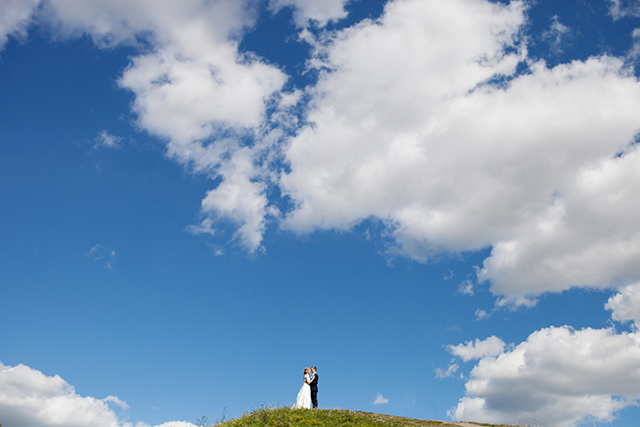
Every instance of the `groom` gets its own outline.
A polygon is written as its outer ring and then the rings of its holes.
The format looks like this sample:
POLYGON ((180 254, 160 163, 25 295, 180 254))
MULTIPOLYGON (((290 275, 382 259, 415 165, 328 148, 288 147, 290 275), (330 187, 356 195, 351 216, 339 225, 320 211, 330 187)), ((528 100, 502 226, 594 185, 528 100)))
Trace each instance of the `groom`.
POLYGON ((312 404, 314 409, 318 407, 317 398, 318 389, 317 385, 318 381, 317 368, 314 366, 310 368, 313 376, 311 381, 310 384, 311 396, 312 404))

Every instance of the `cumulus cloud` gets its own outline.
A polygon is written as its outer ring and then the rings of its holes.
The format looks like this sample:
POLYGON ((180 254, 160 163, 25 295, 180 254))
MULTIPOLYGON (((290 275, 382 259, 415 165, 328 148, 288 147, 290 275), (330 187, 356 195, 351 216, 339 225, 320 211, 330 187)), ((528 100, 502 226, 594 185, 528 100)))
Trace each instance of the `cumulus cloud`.
POLYGON ((503 352, 505 344, 502 340, 494 336, 492 336, 484 340, 477 339, 474 341, 469 341, 464 344, 461 344, 448 346, 448 350, 454 355, 461 358, 465 362, 476 359, 481 359, 487 357, 494 357, 503 352))
POLYGON ((478 275, 480 280, 491 280, 493 292, 515 298, 551 290, 560 291, 576 286, 586 286, 604 288, 611 286, 622 286, 640 280, 640 272, 637 260, 640 255, 640 221, 636 213, 640 211, 638 199, 640 195, 640 152, 632 145, 624 154, 582 167, 556 197, 544 214, 517 238, 496 243, 478 275))
POLYGON ((634 327, 640 323, 640 283, 635 283, 621 289, 619 292, 610 298, 605 305, 605 308, 612 311, 612 319, 619 322, 624 322, 633 321, 634 327))
POLYGON ((640 128, 640 84, 622 59, 602 55, 549 68, 544 62, 529 62, 520 32, 525 22, 525 4, 516 1, 507 6, 478 0, 425 2, 408 0, 389 3, 379 22, 366 22, 339 32, 318 55, 322 70, 318 85, 313 89, 307 125, 292 139, 284 152, 292 170, 281 178, 282 190, 296 202, 294 210, 285 214, 284 227, 303 233, 318 229, 348 229, 370 217, 382 218, 395 242, 390 252, 425 261, 440 253, 494 248, 478 273, 478 280, 491 282, 491 291, 508 304, 535 304, 535 295, 580 286, 606 287, 640 279, 640 266, 633 261, 638 258, 638 154, 634 139, 640 128), (516 65, 522 60, 529 64, 528 73, 516 74, 516 65))
MULTIPOLYGON (((100 46, 130 45, 143 47, 118 79, 119 86, 135 94, 132 106, 138 126, 165 142, 167 155, 193 171, 218 179, 202 201, 202 221, 188 230, 220 236, 218 224, 231 223, 237 228, 231 240, 253 253, 262 250, 262 237, 270 222, 298 233, 332 229, 347 230, 370 217, 381 221, 391 242, 387 253, 426 262, 439 254, 492 249, 477 274, 478 283, 487 282, 501 304, 533 305, 538 294, 563 291, 577 286, 621 288, 640 281, 640 154, 634 140, 640 129, 640 85, 626 59, 604 55, 550 67, 527 57, 526 1, 505 3, 482 0, 390 0, 378 21, 366 20, 339 31, 318 30, 309 66, 319 72, 318 84, 290 93, 283 93, 288 77, 280 68, 238 48, 241 38, 256 22, 256 9, 249 0, 184 0, 48 0, 39 10, 38 19, 49 24, 58 37, 88 35, 100 46), (292 207, 281 213, 270 193, 283 196, 292 207)), ((269 8, 294 7, 300 25, 311 20, 321 25, 345 17, 345 1, 271 0, 269 8)), ((0 34, 16 33, 36 3, 3 2, 10 15, 0 34)), ((556 17, 546 37, 562 41, 569 31, 556 17)), ((611 1, 612 16, 631 12, 638 3, 611 1)), ((118 144, 105 133, 102 146, 118 144)))
POLYGON ((382 396, 379 392, 376 396, 375 400, 373 402, 374 405, 378 405, 385 404, 389 403, 389 399, 382 396))
MULTIPOLYGON (((117 414, 109 407, 108 403, 112 403, 124 410, 129 408, 126 402, 114 396, 109 396, 103 399, 99 399, 88 396, 84 397, 77 394, 72 386, 57 375, 53 376, 48 376, 39 371, 24 365, 8 366, 0 363, 0 411, 3 425, 14 427, 53 427, 57 426, 74 427, 134 427, 131 423, 120 420, 117 414)), ((156 427, 197 427, 193 424, 182 421, 166 422, 156 427)), ((152 427, 147 424, 140 422, 135 427, 152 427)))
POLYGON ((26 37, 27 29, 31 23, 31 18, 34 11, 40 0, 3 0, 0 4, 0 52, 4 47, 10 35, 21 37, 26 37))
MULTIPOLYGON (((466 394, 450 412, 450 417, 457 420, 470 420, 493 423, 532 423, 536 421, 542 425, 554 425, 560 427, 575 426, 587 419, 602 421, 611 421, 617 412, 626 407, 640 404, 640 337, 635 333, 618 333, 612 328, 575 330, 565 326, 545 328, 530 335, 527 340, 502 352, 480 355, 480 361, 472 370, 466 385, 466 394)), ((451 346, 450 351, 468 361, 471 356, 465 356, 468 346, 451 346)))
MULTIPOLYGON (((142 52, 133 58, 118 80, 119 86, 134 93, 132 109, 136 115, 138 126, 165 141, 168 155, 196 172, 223 179, 220 186, 209 193, 203 204, 203 212, 209 219, 209 230, 215 230, 216 221, 229 220, 240 227, 235 239, 252 253, 259 248, 265 218, 273 209, 266 209, 264 176, 256 178, 254 170, 246 167, 246 161, 254 163, 262 155, 272 133, 265 126, 267 106, 275 107, 281 126, 284 119, 281 113, 295 103, 296 93, 280 93, 288 77, 277 67, 269 64, 249 52, 240 52, 238 47, 241 36, 255 24, 256 10, 252 1, 222 0, 189 0, 178 2, 167 0, 87 0, 50 0, 45 3, 38 19, 47 23, 59 37, 90 36, 98 46, 109 47, 125 44, 142 47, 142 52), (236 197, 220 203, 220 197, 236 197), (256 141, 250 148, 245 141, 256 141)), ((106 133, 99 135, 98 146, 116 146, 118 141, 106 133)))
MULTIPOLYGON (((507 8, 480 1, 399 1, 388 4, 380 22, 367 22, 340 32, 326 50, 320 52, 321 66, 331 70, 322 73, 318 85, 311 91, 315 98, 308 116, 309 126, 302 128, 285 151, 292 171, 281 178, 283 188, 297 203, 296 209, 287 215, 285 225, 291 229, 302 232, 332 228, 347 229, 365 218, 374 215, 397 224, 395 235, 402 249, 416 258, 423 258, 448 243, 429 230, 437 228, 445 234, 449 227, 435 211, 437 202, 447 203, 446 186, 463 165, 442 175, 443 170, 454 166, 446 155, 446 142, 430 144, 427 135, 436 138, 449 128, 434 113, 445 109, 456 95, 466 94, 480 83, 496 75, 513 72, 520 57, 517 52, 505 53, 505 45, 514 46, 516 33, 523 22, 523 4, 516 2, 507 8), (434 203, 432 215, 423 215, 422 205, 434 203)), ((448 238, 454 247, 456 238, 448 238)), ((459 154, 461 147, 451 148, 459 154)))
POLYGON ((67 427, 113 427, 132 426, 120 422, 116 414, 107 405, 108 401, 124 403, 118 399, 111 396, 103 400, 90 397, 83 397, 76 394, 74 388, 58 376, 49 377, 38 371, 23 365, 13 367, 0 364, 0 412, 3 418, 2 422, 9 426, 20 427, 39 427, 63 425, 67 427))

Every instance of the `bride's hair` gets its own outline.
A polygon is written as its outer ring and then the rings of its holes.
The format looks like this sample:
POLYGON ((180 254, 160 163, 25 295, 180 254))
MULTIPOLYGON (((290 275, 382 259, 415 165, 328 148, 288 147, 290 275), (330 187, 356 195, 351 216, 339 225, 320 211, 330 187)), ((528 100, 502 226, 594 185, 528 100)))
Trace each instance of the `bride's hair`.
POLYGON ((310 373, 310 369, 307 367, 305 367, 304 370, 304 372, 302 373, 306 374, 310 373))

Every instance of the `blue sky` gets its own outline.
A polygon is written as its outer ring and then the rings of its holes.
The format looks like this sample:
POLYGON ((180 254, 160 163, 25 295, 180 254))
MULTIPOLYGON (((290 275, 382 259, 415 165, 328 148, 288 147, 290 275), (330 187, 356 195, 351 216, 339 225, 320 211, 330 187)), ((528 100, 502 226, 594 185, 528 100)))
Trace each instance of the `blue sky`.
POLYGON ((149 0, 11 0, 0 3, 0 422, 5 427, 189 427, 204 413, 211 419, 238 416, 261 405, 291 405, 296 398, 304 366, 318 366, 320 406, 386 413, 416 418, 568 427, 581 425, 632 426, 639 419, 640 389, 640 159, 636 137, 640 130, 640 1, 336 0, 192 0, 180 2, 149 0))

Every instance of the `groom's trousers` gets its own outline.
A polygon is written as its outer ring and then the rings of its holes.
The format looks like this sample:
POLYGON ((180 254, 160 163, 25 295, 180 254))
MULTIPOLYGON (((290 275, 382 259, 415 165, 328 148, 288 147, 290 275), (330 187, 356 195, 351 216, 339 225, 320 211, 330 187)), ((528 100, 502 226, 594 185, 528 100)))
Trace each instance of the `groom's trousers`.
POLYGON ((317 408, 318 407, 317 398, 317 389, 311 391, 311 399, 313 408, 317 408))

